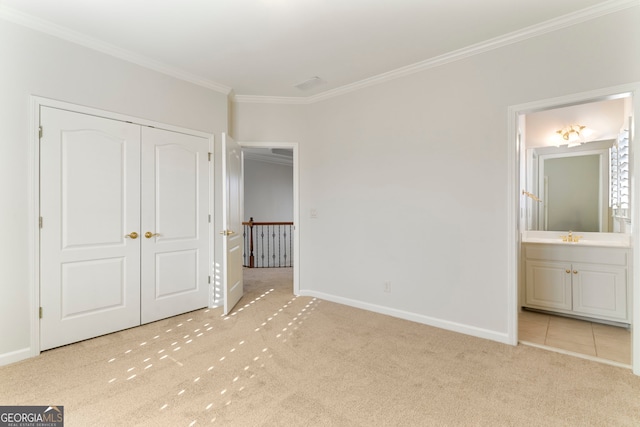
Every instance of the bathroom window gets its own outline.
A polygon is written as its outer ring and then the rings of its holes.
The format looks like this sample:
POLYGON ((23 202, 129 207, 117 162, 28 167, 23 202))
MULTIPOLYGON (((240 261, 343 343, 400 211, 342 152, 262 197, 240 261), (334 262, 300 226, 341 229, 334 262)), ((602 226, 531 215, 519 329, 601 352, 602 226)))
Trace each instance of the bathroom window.
POLYGON ((623 130, 619 135, 615 144, 611 149, 611 153, 610 157, 611 161, 610 175, 611 189, 611 196, 610 205, 612 209, 612 214, 614 218, 629 218, 629 130, 623 130))

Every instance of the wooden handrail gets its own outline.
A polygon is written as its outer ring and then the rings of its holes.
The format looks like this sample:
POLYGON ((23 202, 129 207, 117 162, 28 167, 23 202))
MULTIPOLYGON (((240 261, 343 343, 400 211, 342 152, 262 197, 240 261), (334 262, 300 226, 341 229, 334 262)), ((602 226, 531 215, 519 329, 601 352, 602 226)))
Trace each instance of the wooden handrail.
POLYGON ((244 222, 241 224, 250 226, 255 225, 259 226, 272 225, 292 225, 295 223, 291 222, 256 222, 250 221, 248 222, 244 222))
POLYGON ((254 243, 253 230, 253 226, 260 226, 283 225, 288 225, 293 226, 293 222, 254 222, 251 216, 250 221, 246 222, 242 222, 243 226, 249 226, 250 230, 250 244, 249 267, 254 269, 255 265, 254 248, 253 241, 254 243))

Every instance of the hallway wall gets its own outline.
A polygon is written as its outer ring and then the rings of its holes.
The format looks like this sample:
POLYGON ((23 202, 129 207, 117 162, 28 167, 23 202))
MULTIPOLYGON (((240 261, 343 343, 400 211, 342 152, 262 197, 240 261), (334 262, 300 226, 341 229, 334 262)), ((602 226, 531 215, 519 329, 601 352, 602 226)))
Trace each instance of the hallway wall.
POLYGON ((289 165, 278 164, 245 158, 244 163, 244 216, 243 221, 248 221, 251 216, 257 222, 293 222, 293 167, 289 165))

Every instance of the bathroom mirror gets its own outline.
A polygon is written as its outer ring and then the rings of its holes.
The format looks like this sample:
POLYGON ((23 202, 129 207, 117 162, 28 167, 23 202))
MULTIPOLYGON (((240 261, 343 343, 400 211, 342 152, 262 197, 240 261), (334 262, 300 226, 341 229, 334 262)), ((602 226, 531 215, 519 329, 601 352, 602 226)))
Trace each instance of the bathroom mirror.
POLYGON ((615 222, 614 211, 611 207, 612 193, 616 188, 618 180, 616 176, 611 174, 612 153, 611 148, 615 146, 615 140, 607 140, 587 143, 574 147, 540 147, 527 150, 527 161, 528 165, 527 187, 540 201, 529 200, 528 230, 594 232, 604 232, 625 231, 615 222))
POLYGON ((521 228, 524 232, 533 230, 556 235, 558 231, 566 232, 570 231, 598 233, 631 233, 630 202, 630 184, 632 177, 630 158, 631 153, 630 134, 633 107, 630 93, 585 102, 528 112, 518 119, 518 138, 524 149, 521 153, 521 228), (568 128, 574 132, 561 133, 568 128), (589 131, 582 134, 584 127, 589 131))

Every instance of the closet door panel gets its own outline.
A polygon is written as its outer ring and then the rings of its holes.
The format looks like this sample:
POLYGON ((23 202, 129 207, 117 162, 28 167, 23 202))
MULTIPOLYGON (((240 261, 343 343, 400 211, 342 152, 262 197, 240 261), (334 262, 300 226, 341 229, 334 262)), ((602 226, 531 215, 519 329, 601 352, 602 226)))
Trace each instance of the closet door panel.
POLYGON ((40 328, 42 350, 63 345, 134 326, 139 324, 140 240, 127 237, 131 232, 139 233, 140 207, 140 126, 42 106, 41 121, 43 132, 40 151, 41 177, 41 304, 43 311, 40 328))
POLYGON ((154 128, 143 128, 142 165, 142 227, 143 231, 142 254, 141 315, 143 324, 207 306, 209 289, 208 282, 208 236, 209 232, 208 219, 208 139, 154 128))

